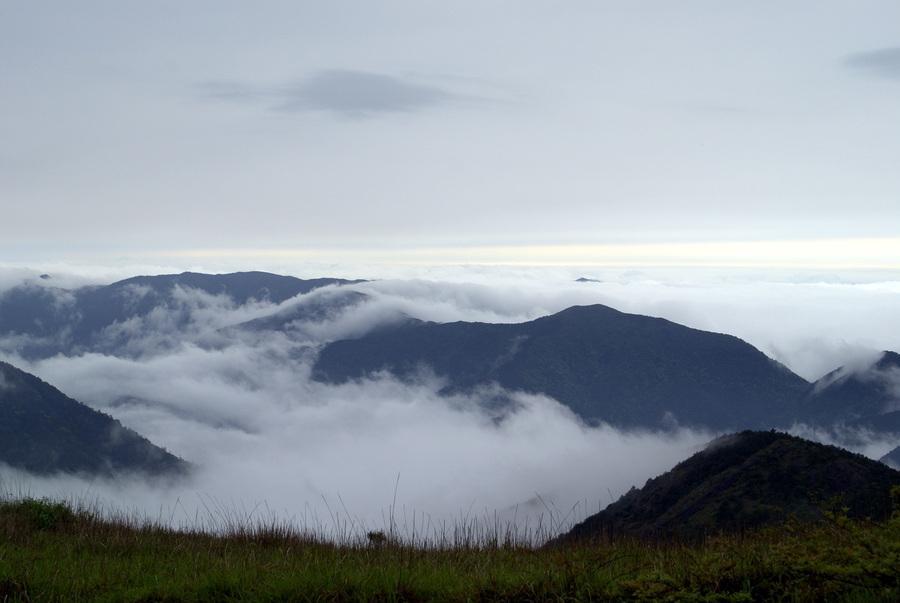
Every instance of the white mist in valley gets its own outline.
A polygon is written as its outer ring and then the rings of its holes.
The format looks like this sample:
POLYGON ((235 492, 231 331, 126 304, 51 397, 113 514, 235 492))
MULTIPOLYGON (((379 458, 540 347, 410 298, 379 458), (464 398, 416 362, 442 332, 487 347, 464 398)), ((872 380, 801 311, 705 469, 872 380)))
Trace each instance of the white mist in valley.
MULTIPOLYGON (((107 335, 127 342, 116 356, 94 353, 29 362, 15 355, 14 342, 6 342, 4 358, 42 378, 78 400, 107 413, 195 466, 190 479, 166 486, 129 479, 112 482, 68 476, 45 478, 7 474, 6 482, 34 494, 93 500, 182 524, 201 520, 211 509, 229 509, 239 514, 270 513, 325 532, 347 521, 364 529, 382 529, 393 518, 434 527, 478 515, 556 530, 591 513, 694 453, 715 434, 683 428, 666 433, 620 431, 605 425, 588 426, 551 398, 509 391, 513 404, 499 409, 489 403, 498 393, 488 389, 465 395, 440 395, 442 382, 425 370, 416 382, 401 382, 384 375, 340 385, 316 382, 310 376, 317 349, 326 342, 358 335, 404 316, 441 322, 461 320, 512 322, 528 320, 578 304, 603 303, 625 311, 665 317, 689 326, 739 335, 808 379, 881 349, 900 349, 900 283, 887 280, 855 283, 796 280, 689 278, 610 270, 590 272, 599 282, 574 283, 572 271, 443 270, 442 280, 393 278, 346 287, 327 287, 276 305, 261 303, 237 306, 227 298, 182 289, 175 298, 188 322, 175 321, 163 310, 115 326, 107 335), (331 301, 351 290, 367 296, 276 332, 235 329, 236 325, 319 301, 331 301)), ((859 448, 871 455, 883 450, 888 442, 863 442, 859 448)))
POLYGON ((365 526, 381 528, 392 505, 397 516, 423 515, 434 525, 457 522, 462 514, 478 518, 495 516, 533 526, 540 521, 567 524, 597 510, 635 484, 664 471, 699 448, 711 435, 685 430, 666 434, 621 432, 607 426, 587 427, 565 407, 546 397, 513 393, 514 406, 501 412, 487 412, 484 401, 497 393, 488 391, 467 396, 439 396, 440 382, 427 379, 413 385, 386 378, 335 386, 310 381, 308 365, 295 361, 276 346, 253 347, 233 346, 219 351, 187 346, 181 351, 148 359, 124 359, 90 354, 71 359, 59 357, 29 367, 65 389, 196 465, 192 478, 167 489, 133 482, 115 483, 28 479, 30 489, 41 494, 92 496, 151 514, 178 503, 177 520, 193 518, 213 501, 228 508, 247 509, 263 504, 281 516, 331 527, 331 513, 336 510, 365 526))

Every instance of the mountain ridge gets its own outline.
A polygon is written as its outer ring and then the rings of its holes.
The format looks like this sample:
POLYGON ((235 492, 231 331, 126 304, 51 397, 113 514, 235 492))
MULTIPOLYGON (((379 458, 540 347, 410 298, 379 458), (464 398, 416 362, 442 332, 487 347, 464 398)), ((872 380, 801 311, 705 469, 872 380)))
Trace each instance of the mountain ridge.
POLYGON ((761 425, 772 415, 788 422, 792 405, 805 391, 809 383, 747 343, 731 335, 701 331, 660 318, 628 314, 600 304, 570 307, 556 314, 521 323, 500 324, 463 322, 435 323, 416 321, 353 339, 331 343, 322 349, 312 372, 317 380, 340 383, 386 370, 401 378, 414 378, 422 364, 430 366, 438 376, 448 378, 451 390, 464 391, 493 381, 510 390, 548 394, 571 408, 586 421, 600 420, 624 427, 662 425, 673 416, 688 425, 713 416, 716 426, 739 426, 761 425), (751 396, 761 407, 754 408, 745 392, 759 384, 765 389, 751 396))
POLYGON ((46 382, 5 362, 0 361, 0 461, 11 467, 37 474, 76 473, 105 476, 113 476, 125 473, 141 473, 149 476, 174 478, 186 475, 190 469, 189 464, 130 429, 111 417, 67 396, 46 382))
POLYGON ((362 281, 332 278, 304 279, 256 271, 219 274, 187 273, 131 277, 106 285, 90 285, 70 289, 27 283, 9 289, 0 294, 0 336, 9 339, 16 353, 27 359, 45 358, 58 354, 72 355, 90 351, 115 353, 120 343, 116 333, 106 334, 114 326, 128 326, 129 321, 149 316, 154 312, 163 311, 176 326, 185 324, 188 319, 184 309, 184 300, 177 297, 177 292, 196 292, 210 296, 227 296, 235 305, 242 305, 254 300, 279 304, 295 296, 329 285, 348 285, 362 281))
POLYGON ((734 532, 782 522, 792 518, 803 521, 819 521, 830 511, 846 512, 849 517, 882 520, 890 517, 892 511, 891 488, 900 485, 900 472, 878 462, 840 448, 773 431, 745 431, 720 437, 669 471, 647 481, 641 489, 634 488, 605 509, 573 527, 561 540, 626 536, 645 538, 694 537, 723 532, 734 532))
POLYGON ((839 368, 812 384, 748 343, 732 335, 691 328, 663 318, 626 313, 600 304, 570 307, 554 314, 521 323, 450 322, 438 323, 413 319, 354 338, 325 344, 312 371, 315 380, 340 383, 386 372, 405 380, 415 380, 425 368, 446 381, 445 393, 467 392, 481 385, 496 384, 508 390, 550 395, 590 423, 601 421, 621 427, 663 428, 681 425, 718 429, 779 428, 800 424, 815 428, 839 427, 900 434, 900 414, 882 411, 892 403, 900 404, 892 389, 876 376, 893 369, 897 353, 885 351, 867 368, 839 368))

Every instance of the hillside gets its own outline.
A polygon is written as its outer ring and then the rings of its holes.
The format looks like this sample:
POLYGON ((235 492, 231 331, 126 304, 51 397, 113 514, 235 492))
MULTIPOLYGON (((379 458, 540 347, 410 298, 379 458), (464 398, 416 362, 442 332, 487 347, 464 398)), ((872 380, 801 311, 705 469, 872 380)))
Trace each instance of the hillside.
POLYGON ((896 432, 900 434, 900 359, 900 354, 885 350, 867 366, 854 368, 840 367, 815 382, 801 406, 801 414, 804 420, 812 424, 826 425, 841 423, 863 427, 871 430, 896 432))
POLYGON ((647 537, 695 536, 723 531, 730 532, 781 522, 791 517, 807 521, 822 519, 826 511, 845 509, 849 517, 883 520, 890 516, 892 507, 890 492, 892 487, 900 485, 900 472, 880 463, 836 447, 819 444, 781 433, 747 431, 715 439, 707 447, 664 474, 648 481, 643 488, 634 489, 604 510, 577 525, 568 533, 567 538, 593 538, 612 535, 647 537))
POLYGON ((0 463, 36 474, 79 473, 94 475, 113 475, 129 472, 138 472, 156 476, 176 476, 186 473, 190 467, 185 462, 163 449, 158 447, 107 415, 96 411, 66 396, 57 389, 35 377, 0 361, 0 463))
POLYGON ((221 601, 448 601, 453 602, 570 601, 790 601, 794 602, 847 601, 896 602, 900 596, 900 572, 896 560, 900 531, 900 515, 884 525, 838 520, 691 542, 641 542, 630 539, 599 542, 569 541, 558 546, 538 548, 508 540, 504 527, 493 524, 496 538, 479 544, 465 540, 478 529, 469 523, 449 527, 451 538, 440 546, 423 546, 366 538, 364 533, 337 543, 290 524, 250 522, 212 534, 102 518, 94 512, 74 509, 48 501, 0 501, 0 601, 216 602, 221 601))
POLYGON ((623 313, 602 305, 572 307, 557 314, 518 324, 496 324, 459 322, 443 324, 409 321, 396 327, 382 329, 357 339, 334 342, 322 350, 313 371, 317 380, 339 383, 387 370, 404 379, 414 379, 425 366, 448 381, 447 391, 466 391, 481 384, 496 383, 508 389, 547 394, 562 402, 587 421, 604 421, 621 427, 691 425, 721 429, 784 425, 792 422, 799 402, 807 392, 810 384, 745 342, 733 336, 696 330, 659 318, 623 313))
POLYGON ((885 463, 894 468, 900 470, 900 446, 898 446, 885 455, 879 460, 884 463, 885 463))
POLYGON ((314 295, 306 295, 275 313, 239 324, 234 328, 253 332, 274 331, 290 334, 295 331, 300 330, 306 325, 319 323, 335 318, 343 312, 364 303, 370 298, 366 294, 350 289, 339 288, 331 291, 318 292, 314 295))
POLYGON ((357 282, 341 279, 323 278, 306 280, 262 272, 243 272, 217 275, 186 272, 179 274, 133 277, 104 286, 89 286, 68 290, 35 283, 24 284, 0 294, 0 338, 9 339, 11 350, 27 358, 49 357, 59 353, 70 354, 99 350, 114 354, 121 343, 115 336, 105 337, 105 330, 114 325, 127 325, 129 321, 155 313, 176 328, 186 322, 191 302, 184 295, 191 292, 212 296, 226 296, 234 305, 241 305, 253 300, 280 303, 295 296, 329 285, 357 282))

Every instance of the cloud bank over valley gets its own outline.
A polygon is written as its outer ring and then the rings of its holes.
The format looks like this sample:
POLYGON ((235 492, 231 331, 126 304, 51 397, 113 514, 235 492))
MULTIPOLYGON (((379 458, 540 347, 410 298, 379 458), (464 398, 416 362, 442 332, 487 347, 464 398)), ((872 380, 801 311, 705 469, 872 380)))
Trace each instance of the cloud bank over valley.
MULTIPOLYGON (((496 268, 492 273, 436 280, 399 278, 319 288, 278 303, 251 299, 242 304, 227 296, 175 285, 163 305, 104 327, 89 346, 41 357, 21 357, 27 337, 10 335, 0 340, 1 358, 41 377, 71 396, 111 416, 197 466, 191 481, 163 488, 134 481, 106 483, 99 479, 8 477, 35 492, 96 497, 150 513, 170 508, 180 520, 195 519, 213 500, 238 509, 262 504, 282 516, 333 526, 333 509, 366 525, 380 527, 395 495, 407 514, 418 513, 435 524, 468 513, 495 514, 521 522, 577 520, 690 455, 713 436, 709 430, 681 428, 664 432, 619 430, 604 424, 589 426, 559 402, 542 395, 499 391, 494 386, 448 394, 441 379, 424 367, 418 379, 400 381, 386 374, 338 385, 310 378, 318 350, 327 342, 356 337, 410 318, 433 321, 523 322, 576 305, 606 304, 624 311, 660 316, 697 328, 737 334, 807 378, 814 379, 838 366, 873 358, 880 349, 899 348, 900 318, 894 313, 900 290, 895 282, 842 283, 670 278, 626 271, 591 272, 592 282, 576 282, 567 272, 539 277, 496 268)), ((78 280, 0 272, 4 295, 22 288, 41 288, 63 312, 72 302, 72 293, 53 286, 78 280)), ((890 443, 856 431, 857 449, 874 457, 889 451, 890 443)), ((152 293, 137 284, 119 292, 135 305, 152 293)), ((809 432, 821 440, 835 439, 835 434, 809 432)))

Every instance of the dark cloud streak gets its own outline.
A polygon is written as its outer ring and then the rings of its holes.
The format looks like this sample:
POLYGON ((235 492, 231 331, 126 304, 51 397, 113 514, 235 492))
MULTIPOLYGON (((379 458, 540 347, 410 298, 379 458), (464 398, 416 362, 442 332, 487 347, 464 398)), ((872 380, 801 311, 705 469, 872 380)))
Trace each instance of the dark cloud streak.
POLYGON ((342 70, 329 70, 319 72, 298 85, 285 90, 283 103, 275 108, 284 111, 299 111, 314 110, 329 111, 348 116, 364 116, 383 113, 416 111, 452 101, 456 96, 440 88, 413 83, 391 76, 360 71, 342 70))
POLYGON ((357 70, 330 69, 316 72, 295 83, 268 87, 232 81, 209 81, 200 85, 203 96, 211 99, 233 102, 267 103, 269 110, 288 113, 303 112, 326 112, 349 118, 364 118, 394 113, 412 113, 471 98, 434 85, 427 85, 408 78, 357 70))
POLYGON ((853 54, 847 57, 845 63, 849 68, 879 77, 900 81, 900 46, 862 52, 853 54))
POLYGON ((257 102, 266 99, 271 93, 260 87, 233 81, 210 81, 201 83, 198 87, 202 97, 215 100, 235 102, 257 102))

